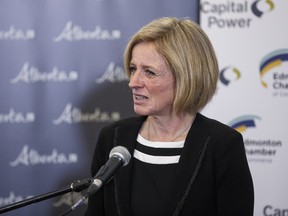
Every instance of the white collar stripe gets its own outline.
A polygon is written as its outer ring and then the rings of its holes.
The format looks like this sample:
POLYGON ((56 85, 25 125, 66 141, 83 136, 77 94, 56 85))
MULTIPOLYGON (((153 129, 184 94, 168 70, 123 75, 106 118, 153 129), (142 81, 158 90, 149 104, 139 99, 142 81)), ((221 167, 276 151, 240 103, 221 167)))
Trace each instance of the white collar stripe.
POLYGON ((150 141, 144 138, 139 134, 138 133, 137 141, 143 145, 154 148, 183 148, 184 144, 184 141, 168 142, 162 142, 150 141))
POLYGON ((143 153, 135 149, 134 152, 133 157, 143 162, 151 164, 177 164, 179 162, 180 156, 181 155, 175 156, 154 156, 143 153))

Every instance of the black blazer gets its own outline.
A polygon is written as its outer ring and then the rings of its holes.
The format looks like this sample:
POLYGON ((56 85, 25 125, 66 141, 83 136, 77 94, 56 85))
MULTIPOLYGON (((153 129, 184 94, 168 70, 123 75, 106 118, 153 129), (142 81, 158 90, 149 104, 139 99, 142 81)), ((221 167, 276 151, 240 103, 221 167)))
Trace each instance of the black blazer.
MULTIPOLYGON (((253 184, 246 157, 243 141, 241 134, 229 127, 215 120, 210 119, 198 113, 187 136, 174 180, 175 187, 171 188, 170 193, 170 203, 165 210, 164 216, 176 215, 191 216, 253 216, 254 199, 253 184)), ((130 163, 126 166, 119 169, 111 180, 93 196, 89 198, 86 216, 132 216, 130 201, 130 190, 133 162, 132 156, 130 163)), ((121 145, 126 147, 133 156, 134 147, 138 133, 146 117, 132 117, 112 124, 102 129, 99 136, 96 146, 92 164, 92 176, 94 176, 100 168, 108 159, 110 151, 114 146, 121 145)))

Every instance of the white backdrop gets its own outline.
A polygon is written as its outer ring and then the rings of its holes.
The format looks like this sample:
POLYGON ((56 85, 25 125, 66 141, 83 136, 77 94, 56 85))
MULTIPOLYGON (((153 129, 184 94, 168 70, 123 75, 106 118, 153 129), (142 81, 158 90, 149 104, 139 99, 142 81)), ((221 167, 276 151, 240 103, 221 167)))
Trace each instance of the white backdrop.
POLYGON ((241 132, 244 138, 246 152, 254 182, 255 192, 255 216, 281 216, 288 215, 288 133, 287 124, 288 116, 287 112, 288 104, 288 29, 287 25, 288 17, 288 1, 276 0, 252 0, 248 1, 232 0, 201 0, 200 24, 212 41, 219 61, 220 75, 217 93, 213 100, 202 112, 206 115, 217 119, 241 132))

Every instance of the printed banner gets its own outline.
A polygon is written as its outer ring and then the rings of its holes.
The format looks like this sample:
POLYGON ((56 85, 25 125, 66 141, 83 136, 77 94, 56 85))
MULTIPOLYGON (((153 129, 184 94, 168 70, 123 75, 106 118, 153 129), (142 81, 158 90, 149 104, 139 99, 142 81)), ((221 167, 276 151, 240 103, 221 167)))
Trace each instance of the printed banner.
POLYGON ((287 112, 288 102, 288 29, 285 24, 288 19, 288 2, 277 0, 255 0, 247 1, 233 0, 229 1, 223 0, 200 0, 200 24, 210 38, 214 46, 219 60, 220 72, 219 82, 216 96, 203 112, 207 115, 217 119, 241 132, 244 138, 246 153, 254 181, 255 193, 255 216, 281 216, 288 215, 288 171, 287 167, 288 143, 287 127, 286 122, 288 118, 287 112))
MULTIPOLYGON (((131 36, 141 27, 156 18, 166 16, 189 17, 198 22, 198 1, 184 0, 171 1, 165 0, 120 0, 83 0, 79 1, 65 0, 1 0, 0 5, 0 164, 1 175, 0 207, 31 197, 54 191, 70 185, 73 181, 90 177, 90 168, 93 152, 100 128, 110 123, 134 114, 132 100, 123 66, 123 52, 126 44, 131 36)), ((82 196, 78 193, 68 193, 63 195, 9 212, 4 215, 16 215, 27 216, 36 215, 47 216, 58 215, 64 212, 82 196)), ((69 215, 83 215, 85 205, 74 211, 69 215)))

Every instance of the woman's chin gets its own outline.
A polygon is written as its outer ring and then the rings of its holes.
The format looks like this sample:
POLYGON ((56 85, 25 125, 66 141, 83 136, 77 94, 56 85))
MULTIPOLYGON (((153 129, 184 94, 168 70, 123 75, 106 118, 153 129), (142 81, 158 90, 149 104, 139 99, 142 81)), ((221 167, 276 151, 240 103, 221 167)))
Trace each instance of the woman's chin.
POLYGON ((134 111, 136 114, 144 116, 145 115, 149 115, 150 113, 148 111, 134 106, 134 111))

